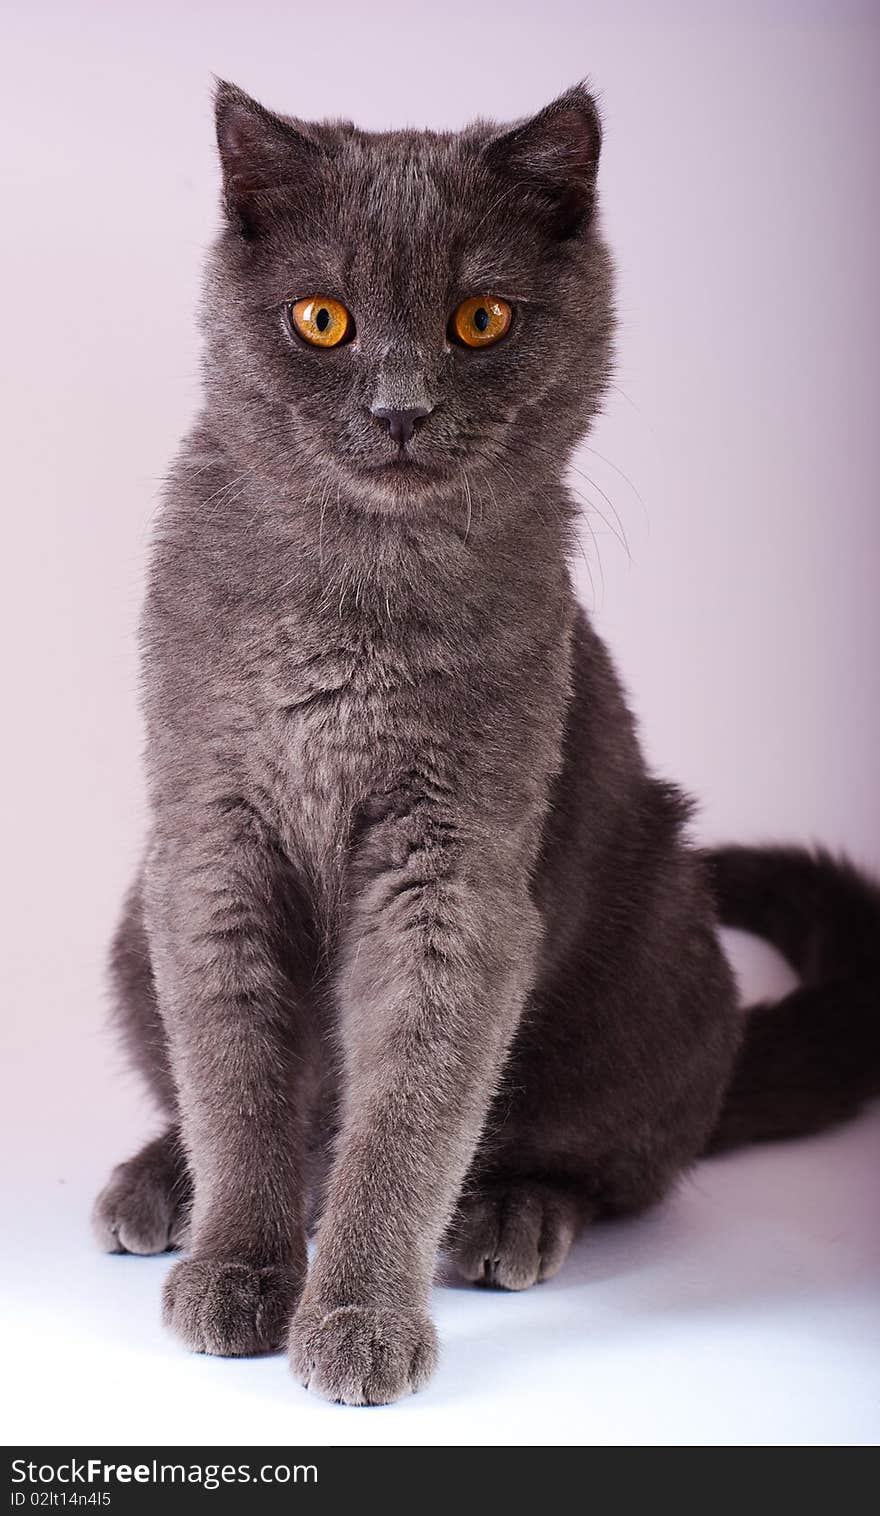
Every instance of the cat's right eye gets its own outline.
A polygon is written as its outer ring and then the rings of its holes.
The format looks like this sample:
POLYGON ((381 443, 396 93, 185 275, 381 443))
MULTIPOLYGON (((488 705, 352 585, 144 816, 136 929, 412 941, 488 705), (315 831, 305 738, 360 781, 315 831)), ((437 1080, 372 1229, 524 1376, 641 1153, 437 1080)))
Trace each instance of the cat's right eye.
POLYGON ((301 338, 310 345, 323 348, 334 348, 354 336, 354 323, 350 313, 341 302, 331 297, 313 296, 298 300, 289 306, 289 315, 292 327, 301 338))

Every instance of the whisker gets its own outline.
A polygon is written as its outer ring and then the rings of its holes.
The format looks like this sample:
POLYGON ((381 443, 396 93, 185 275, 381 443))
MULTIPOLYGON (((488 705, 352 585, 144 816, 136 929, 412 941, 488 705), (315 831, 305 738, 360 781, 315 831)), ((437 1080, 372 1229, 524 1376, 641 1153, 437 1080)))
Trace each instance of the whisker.
POLYGON ((464 545, 467 545, 470 532, 472 516, 472 504, 471 491, 466 473, 462 472, 461 477, 463 483, 467 506, 467 512, 466 525, 464 537, 464 545))
POLYGON ((588 484, 598 491, 609 507, 613 514, 619 531, 612 525, 593 501, 594 508, 625 552, 628 560, 631 564, 632 559, 626 534, 618 513, 613 503, 601 487, 587 474, 573 465, 569 465, 573 472, 577 474, 588 484))
POLYGON ((606 456, 585 442, 578 445, 595 456, 610 468, 629 486, 642 508, 647 519, 647 506, 644 498, 628 474, 606 456))
POLYGON ((329 490, 329 480, 322 490, 319 518, 319 575, 322 582, 324 577, 324 548, 323 544, 325 515, 329 490))

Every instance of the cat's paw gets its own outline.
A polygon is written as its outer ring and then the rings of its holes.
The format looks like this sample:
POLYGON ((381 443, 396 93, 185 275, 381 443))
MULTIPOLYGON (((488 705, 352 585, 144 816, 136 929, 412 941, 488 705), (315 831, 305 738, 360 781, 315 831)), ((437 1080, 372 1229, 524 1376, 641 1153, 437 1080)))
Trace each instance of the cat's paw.
POLYGON ((550 1185, 529 1181, 512 1181, 461 1199, 447 1246, 458 1273, 466 1280, 510 1290, 522 1290, 555 1274, 564 1262, 582 1219, 582 1210, 569 1194, 550 1185))
POLYGON ((304 1272, 272 1265, 258 1266, 195 1256, 177 1262, 166 1280, 163 1297, 163 1320, 193 1351, 222 1356, 248 1356, 278 1351, 284 1344, 290 1319, 303 1282, 304 1272))
POLYGON ((135 1158, 118 1166, 95 1202, 92 1213, 92 1230, 99 1247, 106 1252, 146 1255, 156 1254, 181 1245, 185 1238, 188 1216, 188 1194, 180 1192, 169 1179, 153 1167, 135 1158))
POLYGON ((332 1401, 353 1405, 376 1405, 390 1403, 423 1386, 432 1375, 437 1359, 437 1333, 428 1316, 421 1311, 348 1305, 332 1308, 307 1303, 300 1308, 292 1323, 290 1338, 290 1364, 297 1379, 306 1387, 332 1401))

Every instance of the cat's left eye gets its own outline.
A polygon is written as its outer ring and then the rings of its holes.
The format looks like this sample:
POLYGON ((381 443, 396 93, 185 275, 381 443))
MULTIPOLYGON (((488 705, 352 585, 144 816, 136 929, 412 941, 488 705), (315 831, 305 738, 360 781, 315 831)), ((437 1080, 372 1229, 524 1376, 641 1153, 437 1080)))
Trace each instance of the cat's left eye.
POLYGON ((316 347, 327 348, 335 347, 354 336, 354 323, 350 313, 341 302, 330 297, 314 296, 298 300, 289 307, 290 319, 294 329, 303 340, 316 347))
POLYGON ((463 301, 454 311, 449 323, 448 335, 461 345, 473 348, 484 347, 495 343, 505 336, 510 326, 513 314, 510 304, 503 299, 488 297, 472 297, 463 301))

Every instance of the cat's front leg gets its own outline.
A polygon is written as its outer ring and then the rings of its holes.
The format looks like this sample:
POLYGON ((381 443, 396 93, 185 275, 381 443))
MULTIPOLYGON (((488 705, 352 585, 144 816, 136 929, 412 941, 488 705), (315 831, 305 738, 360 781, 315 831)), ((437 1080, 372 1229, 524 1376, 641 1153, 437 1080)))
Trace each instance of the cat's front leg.
POLYGON ((346 1054, 346 1091, 341 1132, 308 1285, 291 1328, 291 1361, 300 1381, 332 1400, 355 1404, 386 1403, 425 1383, 436 1360, 436 1335, 427 1310, 438 1245, 457 1198, 531 982, 538 925, 523 860, 512 850, 490 860, 462 841, 456 830, 438 827, 364 885, 356 901, 342 964, 340 998, 346 1054))
POLYGON ((186 832, 159 840, 148 868, 147 891, 150 936, 159 1000, 178 1091, 182 1135, 194 1186, 189 1256, 174 1266, 165 1285, 165 1320, 193 1350, 233 1356, 275 1350, 282 1344, 306 1271, 302 1169, 310 1022, 297 993, 293 954, 297 924, 290 919, 283 867, 258 818, 246 804, 225 800, 187 815, 186 832))

